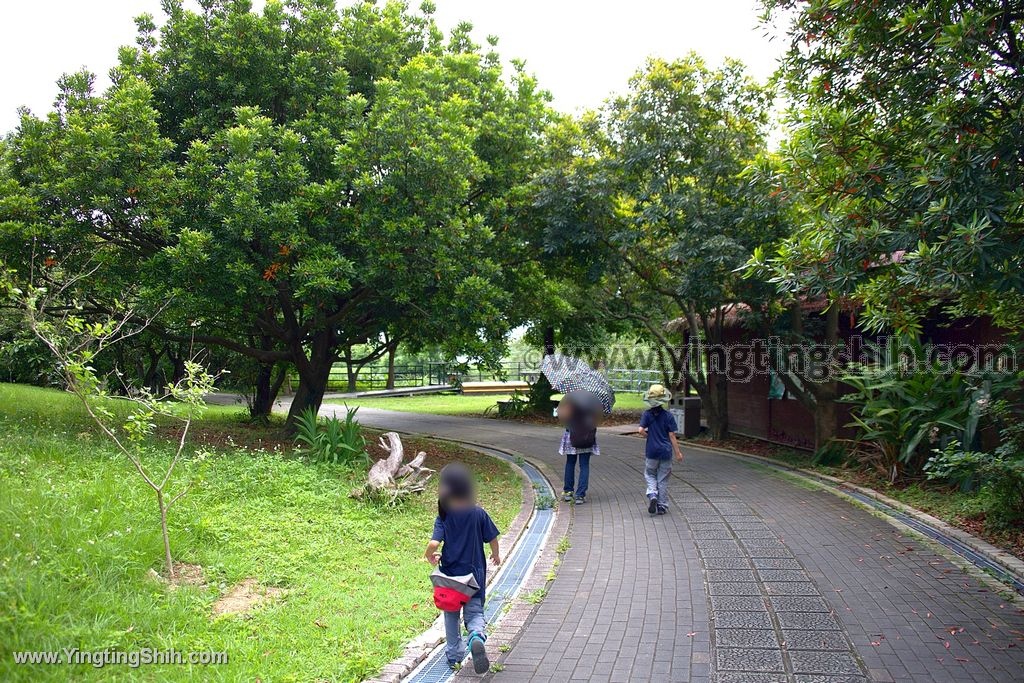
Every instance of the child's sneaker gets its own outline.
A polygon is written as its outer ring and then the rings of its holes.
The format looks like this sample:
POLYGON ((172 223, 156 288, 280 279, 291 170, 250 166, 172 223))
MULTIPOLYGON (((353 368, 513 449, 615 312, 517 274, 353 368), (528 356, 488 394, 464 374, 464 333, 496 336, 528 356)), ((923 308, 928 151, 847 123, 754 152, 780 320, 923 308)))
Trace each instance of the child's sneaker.
POLYGON ((462 663, 458 661, 448 660, 447 664, 448 664, 449 669, 455 672, 459 671, 462 667, 462 663))
POLYGON ((563 492, 563 501, 568 502, 572 502, 573 500, 573 492, 569 491, 565 491, 567 492, 563 492))
POLYGON ((653 515, 657 513, 657 496, 649 496, 649 502, 647 510, 648 510, 649 514, 653 515))
POLYGON ((657 514, 660 515, 664 515, 666 514, 668 510, 667 506, 662 505, 658 505, 657 508, 657 514))
POLYGON ((469 648, 471 653, 475 672, 480 675, 488 672, 490 665, 487 655, 483 639, 478 635, 472 634, 470 638, 469 648))
POLYGON ((586 501, 585 497, 576 497, 575 500, 575 504, 577 505, 581 505, 586 503, 586 501))

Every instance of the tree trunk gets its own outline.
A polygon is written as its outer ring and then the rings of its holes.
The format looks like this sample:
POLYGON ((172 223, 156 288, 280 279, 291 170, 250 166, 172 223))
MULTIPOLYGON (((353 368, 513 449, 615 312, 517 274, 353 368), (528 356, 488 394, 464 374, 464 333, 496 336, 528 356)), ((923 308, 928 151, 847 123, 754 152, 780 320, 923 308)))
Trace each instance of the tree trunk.
POLYGON ((555 328, 552 326, 547 326, 544 330, 544 355, 551 355, 555 353, 555 328))
POLYGON ((172 362, 172 367, 171 384, 177 385, 185 376, 185 359, 183 354, 169 354, 172 362))
POLYGON ((729 428, 728 405, 728 381, 725 377, 715 374, 708 376, 708 386, 707 393, 710 400, 702 400, 702 408, 707 407, 705 412, 711 439, 717 441, 727 437, 729 428))
POLYGON ((253 420, 264 420, 268 418, 272 410, 273 402, 276 397, 273 390, 273 372, 274 366, 270 364, 261 364, 256 376, 253 399, 250 409, 250 415, 253 420))
POLYGON ((836 437, 837 425, 837 406, 835 400, 822 400, 817 403, 817 408, 814 415, 815 437, 815 442, 814 446, 816 452, 823 448, 827 444, 836 437))
MULTIPOLYGON (((823 382, 816 393, 815 428, 815 450, 818 451, 836 436, 837 409, 836 402, 839 396, 838 381, 823 382)), ((838 301, 833 301, 826 313, 825 341, 831 350, 839 343, 839 332, 840 308, 838 301)), ((835 377, 838 368, 832 367, 830 374, 830 379, 835 377)), ((829 364, 834 358, 830 353, 829 364)))
POLYGON ((395 390, 395 364, 398 342, 394 341, 388 345, 387 376, 386 389, 391 390, 395 390))
POLYGON ((164 549, 165 562, 169 579, 174 580, 175 574, 170 545, 169 534, 167 522, 167 507, 165 504, 162 491, 158 489, 155 492, 160 513, 162 538, 164 549))
POLYGON ((299 375, 299 385, 294 395, 286 422, 286 430, 293 431, 296 418, 308 407, 318 413, 326 390, 333 364, 336 359, 328 338, 329 332, 318 334, 313 340, 308 357, 300 350, 301 357, 296 357, 296 365, 299 375))
POLYGON ((344 357, 346 365, 347 381, 347 391, 350 393, 355 393, 358 389, 358 377, 360 366, 356 366, 353 361, 351 347, 346 347, 344 357))

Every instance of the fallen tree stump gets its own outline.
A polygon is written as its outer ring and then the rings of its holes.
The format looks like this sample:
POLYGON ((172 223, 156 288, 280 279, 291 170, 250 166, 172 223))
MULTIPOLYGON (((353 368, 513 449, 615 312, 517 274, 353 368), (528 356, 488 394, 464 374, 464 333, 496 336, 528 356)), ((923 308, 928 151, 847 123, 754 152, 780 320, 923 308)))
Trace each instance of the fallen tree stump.
POLYGON ((412 493, 422 492, 434 470, 422 466, 427 454, 421 451, 407 463, 403 464, 404 454, 404 447, 398 434, 394 432, 387 432, 380 437, 380 446, 389 452, 388 457, 376 461, 368 472, 366 485, 354 493, 355 497, 366 495, 376 498, 384 498, 393 501, 412 493))

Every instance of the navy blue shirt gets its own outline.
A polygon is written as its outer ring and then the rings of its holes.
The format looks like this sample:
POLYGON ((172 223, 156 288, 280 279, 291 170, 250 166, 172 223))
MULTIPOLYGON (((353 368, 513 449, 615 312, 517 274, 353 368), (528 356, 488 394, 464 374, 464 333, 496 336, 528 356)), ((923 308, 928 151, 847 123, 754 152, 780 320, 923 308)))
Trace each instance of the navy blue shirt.
POLYGON ((443 521, 439 515, 435 520, 432 540, 444 542, 441 550, 440 567, 441 571, 451 576, 457 576, 472 573, 480 587, 479 596, 484 597, 486 582, 486 560, 483 546, 497 538, 499 531, 485 510, 477 506, 448 511, 443 521))
POLYGON ((672 458, 673 450, 668 436, 678 430, 677 422, 671 413, 660 407, 647 409, 641 416, 640 425, 648 430, 645 455, 649 459, 665 460, 672 458))

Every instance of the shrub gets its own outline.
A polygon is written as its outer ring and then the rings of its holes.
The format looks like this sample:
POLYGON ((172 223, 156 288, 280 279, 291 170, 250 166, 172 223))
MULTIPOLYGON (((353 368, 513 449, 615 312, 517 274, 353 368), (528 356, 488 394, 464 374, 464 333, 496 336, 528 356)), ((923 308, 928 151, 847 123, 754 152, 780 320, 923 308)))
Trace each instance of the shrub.
POLYGON ((934 456, 924 467, 930 480, 942 480, 965 489, 980 487, 988 494, 989 502, 987 521, 990 527, 997 529, 1009 527, 1024 521, 1024 426, 1005 402, 998 402, 993 409, 995 416, 1002 421, 1004 426, 1000 431, 1000 445, 991 452, 965 450, 959 441, 953 441, 944 449, 936 450, 934 456))
POLYGON ((942 448, 953 439, 971 446, 975 441, 984 406, 1000 394, 1016 385, 1017 379, 1010 375, 952 373, 935 362, 926 365, 916 364, 908 369, 901 366, 898 354, 908 350, 917 358, 924 358, 924 352, 915 340, 887 346, 889 356, 878 353, 879 362, 855 366, 842 380, 854 389, 842 399, 854 405, 851 425, 859 429, 854 457, 863 464, 874 466, 883 471, 894 482, 906 473, 919 474, 935 448, 942 448))
POLYGON ((369 465, 369 456, 366 450, 366 443, 361 431, 361 426, 355 418, 358 408, 348 409, 344 422, 333 416, 321 422, 313 408, 308 408, 300 414, 296 422, 296 445, 299 452, 307 454, 315 461, 347 465, 369 465))

